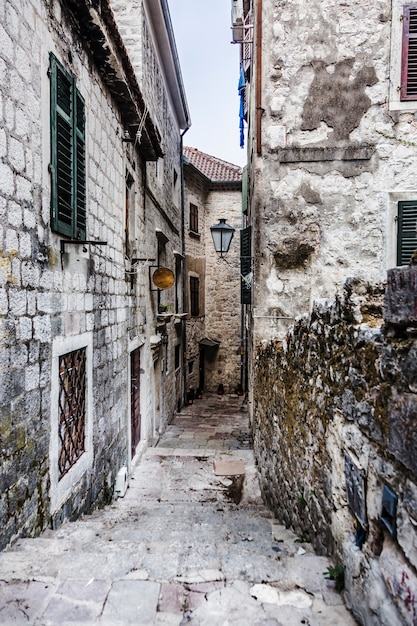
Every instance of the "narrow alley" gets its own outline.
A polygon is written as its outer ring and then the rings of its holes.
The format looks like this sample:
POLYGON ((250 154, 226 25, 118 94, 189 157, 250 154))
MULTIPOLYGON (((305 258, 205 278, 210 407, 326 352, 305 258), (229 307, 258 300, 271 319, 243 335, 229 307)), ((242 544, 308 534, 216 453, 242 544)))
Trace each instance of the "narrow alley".
POLYGON ((309 545, 275 522, 261 501, 250 442, 246 405, 241 397, 209 395, 182 410, 156 447, 148 449, 134 471, 126 495, 104 509, 45 533, 37 539, 22 539, 0 555, 0 623, 54 626, 97 624, 111 626, 119 624, 153 625, 236 626, 354 625, 355 621, 344 607, 341 597, 324 575, 330 564, 326 558, 315 556, 309 545))

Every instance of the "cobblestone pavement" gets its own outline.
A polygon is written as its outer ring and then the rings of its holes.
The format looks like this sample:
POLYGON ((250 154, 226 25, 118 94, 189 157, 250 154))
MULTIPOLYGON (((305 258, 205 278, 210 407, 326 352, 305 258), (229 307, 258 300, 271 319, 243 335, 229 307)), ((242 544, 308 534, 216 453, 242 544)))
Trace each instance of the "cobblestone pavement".
POLYGON ((356 623, 346 609, 340 596, 323 574, 330 565, 326 558, 316 556, 309 545, 298 541, 297 537, 276 522, 261 501, 250 442, 247 413, 242 398, 235 396, 206 396, 181 412, 155 447, 148 449, 134 471, 126 495, 104 509, 34 539, 22 539, 0 555, 0 624, 30 624, 34 626, 117 625, 160 626, 352 626, 356 623))

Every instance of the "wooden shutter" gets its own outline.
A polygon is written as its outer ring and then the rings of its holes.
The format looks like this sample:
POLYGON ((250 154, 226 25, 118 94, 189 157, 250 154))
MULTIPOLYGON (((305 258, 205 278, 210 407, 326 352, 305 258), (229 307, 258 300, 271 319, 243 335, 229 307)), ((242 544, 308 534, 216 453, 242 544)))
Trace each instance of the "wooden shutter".
POLYGON ((241 262, 241 274, 244 278, 248 277, 248 280, 241 279, 241 304, 251 304, 252 300, 252 271, 251 246, 251 226, 250 226, 240 231, 240 240, 241 262))
POLYGON ((52 229, 64 235, 79 239, 84 239, 86 235, 86 170, 85 147, 85 112, 84 101, 75 86, 75 79, 68 73, 51 53, 50 60, 51 102, 51 218, 52 229))
POLYGON ((190 202, 190 231, 195 232, 193 233, 198 233, 198 207, 190 202))
POLYGON ((196 277, 190 277, 190 312, 192 316, 199 316, 199 279, 196 277))
POLYGON ((75 183, 76 213, 75 237, 78 239, 86 239, 86 168, 85 145, 85 107, 83 99, 77 90, 75 90, 76 113, 75 118, 76 122, 75 126, 76 142, 76 157, 75 162, 76 168, 75 183))
POLYGON ((403 26, 402 57, 401 80, 400 98, 402 101, 413 100, 417 100, 417 5, 405 5, 403 13, 403 26))
POLYGON ((398 226, 397 249, 397 266, 405 265, 409 264, 412 255, 417 249, 417 235, 416 231, 417 223, 417 200, 415 201, 404 201, 398 202, 398 226))
POLYGON ((248 205, 248 169, 247 165, 243 167, 242 174, 242 212, 247 215, 248 205))

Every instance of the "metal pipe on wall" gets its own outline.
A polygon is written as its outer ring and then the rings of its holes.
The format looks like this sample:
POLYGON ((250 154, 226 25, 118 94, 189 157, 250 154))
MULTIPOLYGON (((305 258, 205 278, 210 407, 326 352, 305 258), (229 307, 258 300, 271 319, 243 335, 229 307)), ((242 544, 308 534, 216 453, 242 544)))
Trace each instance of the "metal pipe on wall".
POLYGON ((261 105, 262 93, 262 0, 258 0, 257 3, 256 26, 256 104, 255 102, 256 110, 256 150, 259 156, 262 152, 262 139, 261 135, 262 131, 262 117, 263 109, 261 105))

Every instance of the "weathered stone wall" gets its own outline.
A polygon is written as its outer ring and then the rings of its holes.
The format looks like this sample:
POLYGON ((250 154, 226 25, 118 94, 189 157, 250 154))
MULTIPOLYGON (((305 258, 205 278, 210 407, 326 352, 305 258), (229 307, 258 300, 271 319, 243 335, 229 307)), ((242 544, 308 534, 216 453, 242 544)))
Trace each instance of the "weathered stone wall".
POLYGON ((166 109, 164 123, 171 128, 165 144, 167 158, 158 175, 151 177, 136 147, 123 141, 125 133, 121 112, 82 42, 66 3, 28 0, 25 4, 12 0, 0 5, 0 93, 4 108, 3 125, 0 131, 0 449, 0 549, 18 536, 37 534, 49 524, 56 525, 111 499, 117 470, 132 462, 130 412, 130 350, 141 348, 141 391, 142 443, 144 447, 174 415, 180 379, 174 369, 174 351, 179 335, 173 323, 168 327, 168 344, 150 342, 158 328, 155 292, 150 291, 149 265, 156 256, 158 230, 169 235, 166 254, 170 268, 175 266, 174 250, 180 249, 179 211, 172 195, 178 196, 179 181, 173 190, 173 167, 180 169, 179 131, 172 109, 166 109), (105 246, 67 246, 61 257, 60 241, 67 238, 52 232, 50 224, 50 86, 48 73, 49 55, 52 51, 74 77, 86 104, 87 218, 87 239, 107 242, 105 246), (85 345, 87 349, 87 427, 85 452, 66 475, 58 480, 58 356, 85 345), (126 243, 126 171, 133 179, 128 255, 126 243))
MULTIPOLYGON (((417 514, 417 466, 415 461, 416 439, 416 342, 414 328, 407 330, 407 318, 398 319, 398 311, 386 315, 390 324, 381 327, 383 287, 352 280, 346 284, 343 293, 333 301, 315 302, 311 315, 298 320, 283 342, 265 342, 257 346, 255 370, 254 441, 263 495, 279 519, 313 544, 320 553, 330 554, 345 567, 345 583, 347 600, 362 624, 384 626, 416 623, 417 611, 417 514), (388 488, 399 500, 387 514, 381 515, 388 488), (381 517, 395 530, 391 534, 381 517)), ((397 275, 389 277, 390 293, 386 303, 404 301, 402 286, 415 284, 416 273, 413 267, 413 276, 402 282, 397 275)), ((414 300, 411 295, 413 316, 411 326, 415 323, 414 300)))
POLYGON ((416 101, 397 103, 400 78, 401 38, 399 32, 402 0, 392 2, 396 14, 391 14, 391 2, 356 0, 345 4, 332 0, 314 0, 310 3, 263 0, 262 41, 254 41, 255 64, 251 73, 251 94, 255 99, 257 43, 262 54, 260 102, 252 101, 249 110, 255 117, 261 108, 260 136, 256 137, 257 125, 254 118, 250 120, 249 138, 254 148, 260 143, 260 154, 250 148, 252 171, 251 221, 255 228, 255 332, 257 340, 281 338, 289 324, 301 313, 308 312, 314 299, 331 297, 350 275, 373 281, 383 280, 387 269, 396 265, 396 201, 417 196, 415 180, 417 129, 415 119, 416 101))
POLYGON ((200 388, 200 351, 205 350, 201 363, 204 367, 204 390, 212 392, 217 392, 219 385, 223 385, 225 393, 234 393, 239 386, 241 373, 240 344, 241 340, 240 265, 240 230, 242 226, 241 197, 240 185, 221 184, 210 181, 197 170, 186 166, 184 192, 186 258, 187 320, 187 390, 200 388), (229 252, 224 259, 219 259, 213 245, 210 227, 218 222, 221 217, 236 229, 229 252), (189 306, 189 281, 191 274, 200 278, 200 316, 191 316, 189 306), (190 202, 198 208, 198 234, 190 232, 189 218, 190 212, 190 202), (218 347, 201 346, 200 341, 207 338, 220 342, 218 347))
POLYGON ((206 390, 216 392, 219 384, 223 385, 226 393, 234 393, 238 388, 240 381, 241 312, 240 293, 240 241, 239 237, 242 226, 241 199, 241 191, 210 191, 206 206, 206 225, 205 229, 206 247, 206 330, 207 336, 220 341, 219 349, 207 351, 206 360, 206 390), (229 224, 236 229, 228 253, 224 259, 220 259, 214 249, 210 230, 210 226, 217 224, 220 218, 225 218, 229 224))
POLYGON ((1 232, 2 265, 1 288, 1 454, 1 547, 18 534, 32 534, 41 530, 52 518, 54 523, 88 509, 92 503, 105 501, 110 497, 116 470, 128 460, 127 443, 126 416, 126 398, 127 375, 125 347, 127 301, 123 257, 123 225, 124 171, 118 116, 110 100, 103 97, 103 86, 97 74, 87 72, 88 58, 78 47, 59 4, 49 15, 46 3, 30 3, 22 15, 18 3, 9 2, 1 8, 2 37, 1 64, 3 68, 2 93, 8 112, 2 132, 1 188, 0 193, 4 227, 1 232), (47 72, 49 50, 68 64, 77 78, 77 86, 85 98, 87 112, 88 197, 88 233, 90 238, 108 242, 107 248, 67 248, 64 256, 60 256, 60 236, 51 232, 49 223, 50 191, 48 170, 49 156, 49 84, 47 72), (55 341, 83 336, 94 353, 93 379, 87 383, 94 388, 94 421, 91 456, 88 469, 65 497, 54 501, 55 486, 51 480, 50 453, 58 442, 51 442, 51 415, 58 419, 58 406, 51 408, 51 395, 59 382, 50 378, 55 341), (68 50, 74 55, 68 60, 68 50))
MULTIPOLYGON (((159 378, 158 382, 151 380, 152 394, 155 399, 155 405, 151 407, 151 430, 155 439, 173 417, 183 398, 182 356, 180 360, 180 367, 175 368, 175 352, 181 345, 180 354, 184 352, 181 322, 177 319, 158 317, 158 303, 168 307, 168 312, 174 312, 177 304, 179 310, 183 311, 183 303, 181 267, 177 264, 178 255, 182 253, 181 230, 181 149, 178 114, 166 81, 177 80, 177 76, 168 76, 169 71, 175 72, 166 59, 168 42, 167 32, 159 25, 160 32, 155 32, 155 20, 164 20, 158 3, 150 3, 146 0, 134 1, 111 0, 112 9, 146 103, 146 115, 155 120, 161 139, 164 155, 156 163, 146 162, 145 191, 142 229, 138 229, 139 236, 136 245, 137 257, 151 259, 154 272, 158 263, 172 271, 175 276, 175 284, 170 288, 160 292, 152 291, 148 298, 149 289, 145 287, 143 297, 150 309, 147 313, 149 333, 168 337, 168 343, 153 349, 153 359, 158 360, 155 375, 159 378), (157 231, 166 239, 165 248, 158 261, 158 250, 157 231), (162 67, 164 61, 167 65, 162 67)), ((149 284, 148 275, 143 278, 149 284)))
POLYGON ((185 311, 187 312, 186 329, 186 391, 197 390, 200 386, 200 341, 206 337, 205 318, 206 299, 205 295, 206 275, 206 203, 207 195, 206 182, 198 172, 192 170, 188 167, 184 167, 184 219, 186 256, 185 267, 185 290, 186 294, 185 311), (200 281, 200 316, 190 316, 190 297, 189 293, 190 275, 198 276, 200 281), (198 233, 192 232, 190 228, 190 203, 197 207, 198 215, 198 233))

